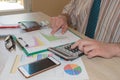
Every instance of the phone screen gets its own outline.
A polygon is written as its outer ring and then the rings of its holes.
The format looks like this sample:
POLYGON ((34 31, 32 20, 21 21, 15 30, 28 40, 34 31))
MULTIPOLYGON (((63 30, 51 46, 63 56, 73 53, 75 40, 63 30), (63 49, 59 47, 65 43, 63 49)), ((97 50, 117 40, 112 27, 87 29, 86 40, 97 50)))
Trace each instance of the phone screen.
POLYGON ((44 58, 46 59, 41 60, 28 64, 22 66, 26 72, 30 75, 31 75, 37 72, 48 68, 57 64, 48 58, 44 58))

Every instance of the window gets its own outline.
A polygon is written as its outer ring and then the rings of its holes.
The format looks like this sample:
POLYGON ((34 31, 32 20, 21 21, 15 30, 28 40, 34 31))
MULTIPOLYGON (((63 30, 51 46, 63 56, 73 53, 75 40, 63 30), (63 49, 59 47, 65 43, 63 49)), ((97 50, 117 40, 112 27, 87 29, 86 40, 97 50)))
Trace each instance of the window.
POLYGON ((31 0, 0 0, 0 15, 11 14, 16 13, 20 13, 27 12, 31 11, 31 0))

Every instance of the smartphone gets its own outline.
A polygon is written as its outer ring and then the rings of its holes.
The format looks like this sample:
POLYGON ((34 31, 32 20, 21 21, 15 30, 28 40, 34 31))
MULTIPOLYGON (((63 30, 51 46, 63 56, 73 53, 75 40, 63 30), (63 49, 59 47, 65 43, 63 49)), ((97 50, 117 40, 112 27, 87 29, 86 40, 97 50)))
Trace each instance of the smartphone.
POLYGON ((27 78, 28 78, 39 73, 46 71, 59 65, 60 65, 60 62, 55 59, 56 58, 51 57, 47 57, 47 58, 42 59, 34 62, 23 65, 18 67, 18 69, 23 75, 24 76, 27 78))

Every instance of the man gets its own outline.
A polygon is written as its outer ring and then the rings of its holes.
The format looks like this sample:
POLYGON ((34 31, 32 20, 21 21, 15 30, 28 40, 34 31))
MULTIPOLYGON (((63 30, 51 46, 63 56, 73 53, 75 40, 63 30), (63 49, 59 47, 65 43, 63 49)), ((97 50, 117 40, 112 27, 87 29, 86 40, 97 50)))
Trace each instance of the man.
MULTIPOLYGON (((73 49, 78 46, 80 50, 84 52, 88 57, 89 58, 90 58, 98 56, 106 58, 111 58, 115 56, 119 56, 120 58, 120 4, 120 0, 101 0, 101 1, 100 7, 99 14, 95 30, 94 36, 94 40, 92 39, 83 40, 79 40, 74 44, 73 44, 71 48, 73 49)), ((76 27, 79 32, 84 34, 86 33, 87 25, 87 24, 89 20, 90 11, 91 11, 93 3, 96 0, 71 0, 71 2, 67 5, 65 7, 61 15, 60 15, 56 17, 52 17, 51 20, 52 31, 51 33, 53 34, 61 28, 62 28, 62 33, 64 34, 68 28, 68 25, 72 25, 72 26, 76 27)))

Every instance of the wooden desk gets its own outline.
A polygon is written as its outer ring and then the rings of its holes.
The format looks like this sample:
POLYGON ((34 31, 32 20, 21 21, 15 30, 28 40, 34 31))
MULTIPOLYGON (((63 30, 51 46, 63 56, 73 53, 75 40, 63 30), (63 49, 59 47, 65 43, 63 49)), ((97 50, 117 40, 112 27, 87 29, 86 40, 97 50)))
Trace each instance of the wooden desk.
MULTIPOLYGON (((120 80, 120 58, 116 58, 118 57, 111 59, 105 59, 96 57, 96 58, 89 59, 85 56, 83 56, 81 57, 84 63, 89 76, 90 80, 120 80)), ((15 24, 20 21, 23 20, 34 20, 40 22, 38 21, 45 20, 49 20, 49 16, 46 15, 40 12, 36 13, 32 13, 22 14, 13 15, 5 16, 0 16, 0 23, 5 23, 7 22, 9 24, 13 24, 11 23, 15 24)), ((85 36, 80 34, 76 31, 73 30, 76 34, 83 38, 85 38, 85 36)))

